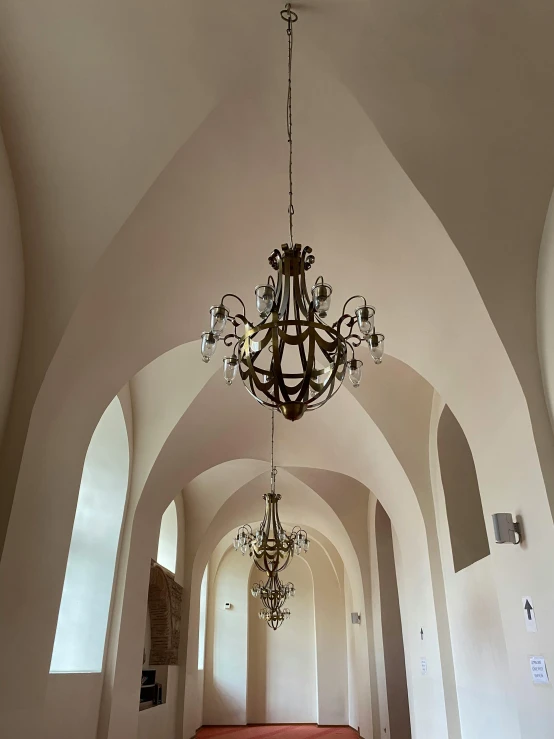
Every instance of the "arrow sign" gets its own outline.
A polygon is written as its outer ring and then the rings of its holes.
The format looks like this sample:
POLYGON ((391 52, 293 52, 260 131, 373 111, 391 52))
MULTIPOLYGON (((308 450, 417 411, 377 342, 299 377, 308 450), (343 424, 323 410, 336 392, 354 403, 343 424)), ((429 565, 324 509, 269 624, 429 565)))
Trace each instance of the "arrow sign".
POLYGON ((532 601, 530 597, 527 596, 522 598, 523 609, 525 614, 525 620, 526 630, 529 632, 537 632, 537 626, 535 616, 535 612, 532 601))
POLYGON ((532 620, 532 614, 533 608, 528 599, 526 597, 524 605, 524 608, 527 612, 527 616, 528 620, 532 620))

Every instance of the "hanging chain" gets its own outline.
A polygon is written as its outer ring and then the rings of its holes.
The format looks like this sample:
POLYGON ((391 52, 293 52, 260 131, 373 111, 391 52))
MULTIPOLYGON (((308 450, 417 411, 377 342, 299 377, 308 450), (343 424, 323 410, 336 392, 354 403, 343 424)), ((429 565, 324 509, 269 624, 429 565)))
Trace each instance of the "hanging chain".
POLYGON ((281 12, 281 16, 287 23, 288 51, 288 80, 287 103, 287 135, 289 147, 289 205, 288 209, 289 217, 289 234, 291 249, 294 245, 293 234, 293 218, 294 214, 293 195, 293 152, 292 129, 292 64, 293 42, 293 24, 298 18, 297 14, 291 10, 291 4, 287 3, 284 10, 281 12))
POLYGON ((272 415, 271 434, 271 492, 275 494, 275 482, 276 470, 274 464, 274 439, 275 421, 274 419, 275 413, 273 408, 271 414, 272 415))

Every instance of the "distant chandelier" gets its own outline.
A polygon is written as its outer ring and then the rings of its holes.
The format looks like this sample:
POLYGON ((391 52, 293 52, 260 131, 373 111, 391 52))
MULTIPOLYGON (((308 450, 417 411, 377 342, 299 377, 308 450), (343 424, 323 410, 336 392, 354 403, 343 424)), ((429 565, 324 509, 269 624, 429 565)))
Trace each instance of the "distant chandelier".
POLYGON ((375 364, 381 364, 384 350, 384 334, 376 333, 374 324, 375 310, 363 296, 355 295, 345 302, 340 319, 331 325, 324 322, 330 308, 332 289, 320 275, 308 293, 305 273, 314 265, 315 258, 310 247, 294 243, 293 235, 292 124, 292 70, 293 24, 299 17, 287 3, 280 16, 287 22, 288 57, 287 132, 289 148, 289 243, 273 251, 269 258, 269 264, 277 273, 276 282, 271 275, 266 283, 255 288, 256 308, 262 321, 258 323, 248 321, 244 302, 232 293, 225 294, 219 304, 210 308, 211 328, 200 337, 203 362, 210 362, 220 339, 228 347, 233 347, 233 353, 223 358, 224 380, 230 385, 239 372, 246 389, 261 404, 277 410, 287 419, 296 420, 302 417, 305 411, 319 408, 333 396, 342 384, 347 368, 352 386, 359 387, 363 362, 355 357, 355 349, 366 341, 375 364), (232 315, 225 303, 226 298, 235 298, 240 304, 243 311, 232 315), (359 302, 352 315, 345 310, 352 301, 359 302), (227 322, 233 326, 233 332, 223 335, 227 322))
POLYGON ((290 609, 284 606, 286 600, 290 597, 294 597, 295 593, 295 587, 290 581, 285 585, 282 584, 277 574, 270 576, 265 584, 260 582, 254 584, 251 590, 252 595, 261 599, 263 607, 259 612, 259 618, 266 621, 269 626, 275 631, 285 620, 290 618, 290 609))
POLYGON ((274 464, 274 434, 275 422, 274 413, 272 411, 270 492, 264 495, 265 507, 264 518, 255 532, 249 524, 240 526, 233 541, 234 549, 250 556, 258 569, 269 577, 266 583, 256 583, 252 588, 252 595, 260 598, 264 607, 259 614, 260 618, 265 619, 272 628, 276 629, 291 613, 282 606, 287 598, 295 595, 295 589, 292 583, 282 584, 278 575, 289 565, 292 556, 308 552, 310 541, 305 530, 296 525, 288 534, 279 520, 278 502, 282 497, 276 493, 275 483, 277 471, 274 464))

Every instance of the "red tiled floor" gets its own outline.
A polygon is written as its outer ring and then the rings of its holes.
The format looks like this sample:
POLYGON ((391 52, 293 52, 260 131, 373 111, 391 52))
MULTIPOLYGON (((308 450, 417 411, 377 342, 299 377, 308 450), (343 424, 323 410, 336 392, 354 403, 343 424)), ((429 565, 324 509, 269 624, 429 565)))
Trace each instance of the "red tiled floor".
POLYGON ((349 727, 338 726, 334 727, 320 727, 313 725, 298 724, 296 725, 262 725, 240 726, 206 726, 199 729, 197 733, 197 739, 245 739, 333 739, 337 738, 344 739, 358 739, 359 735, 355 730, 349 727))

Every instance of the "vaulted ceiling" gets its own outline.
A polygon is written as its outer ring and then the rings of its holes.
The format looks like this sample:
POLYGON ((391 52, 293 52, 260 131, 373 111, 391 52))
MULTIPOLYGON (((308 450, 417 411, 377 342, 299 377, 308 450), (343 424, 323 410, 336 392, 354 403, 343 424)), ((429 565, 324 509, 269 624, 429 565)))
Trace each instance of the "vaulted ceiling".
MULTIPOLYGON (((207 322, 207 309, 228 289, 247 297, 266 276, 268 253, 286 238, 285 33, 278 0, 168 0, 154 5, 146 0, 58 0, 54 2, 4 0, 0 6, 0 124, 4 145, 0 158, 0 432, 5 434, 0 463, 3 489, 13 492, 32 411, 40 422, 82 398, 92 428, 112 396, 130 380, 134 406, 150 423, 137 431, 137 443, 164 427, 141 463, 144 482, 180 416, 180 397, 188 396, 183 412, 207 381, 211 370, 199 365, 195 347, 175 348, 197 339, 207 322)), ((358 395, 363 408, 373 416, 416 487, 424 472, 417 468, 414 439, 424 437, 433 388, 446 398, 470 435, 486 437, 487 428, 478 428, 479 407, 498 420, 501 407, 510 408, 519 379, 540 447, 551 441, 537 346, 536 279, 541 237, 553 185, 554 69, 551 46, 554 6, 541 0, 501 2, 406 0, 307 0, 296 7, 301 17, 295 28, 295 182, 298 240, 313 245, 317 271, 334 284, 337 305, 351 293, 363 292, 376 305, 390 354, 399 359, 369 373, 375 395, 358 395)), ((224 419, 228 395, 218 391, 224 419)), ((250 456, 245 442, 236 455, 250 456)))

